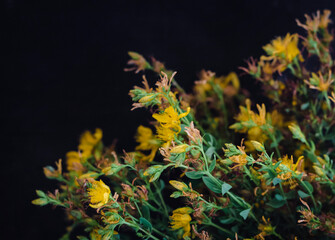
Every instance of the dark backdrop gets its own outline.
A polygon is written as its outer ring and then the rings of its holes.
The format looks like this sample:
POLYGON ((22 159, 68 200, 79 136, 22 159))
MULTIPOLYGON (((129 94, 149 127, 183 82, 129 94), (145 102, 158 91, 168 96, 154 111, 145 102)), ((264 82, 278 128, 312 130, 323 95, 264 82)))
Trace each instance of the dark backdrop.
MULTIPOLYGON (((2 114, 5 121, 3 133, 4 146, 2 155, 1 174, 4 178, 1 185, 1 199, 4 200, 1 209, 1 231, 2 239, 57 239, 64 233, 65 223, 61 208, 53 210, 49 207, 37 207, 30 204, 35 197, 34 189, 48 190, 57 187, 54 182, 43 177, 42 166, 52 164, 70 150, 75 150, 80 133, 84 130, 99 127, 104 130, 104 142, 110 144, 114 139, 118 139, 118 149, 131 150, 134 146, 133 136, 138 124, 143 124, 150 120, 150 115, 141 110, 130 112, 131 100, 127 94, 132 85, 140 83, 140 75, 122 72, 127 60, 127 50, 137 51, 147 56, 153 56, 165 62, 168 68, 178 71, 177 78, 184 87, 189 88, 196 77, 196 73, 203 68, 212 70, 220 74, 226 74, 244 64, 243 60, 251 56, 258 56, 263 53, 261 47, 276 36, 299 31, 295 23, 296 18, 303 19, 303 13, 310 13, 327 8, 334 11, 334 1, 281 0, 269 1, 202 1, 198 3, 182 1, 157 1, 153 2, 137 1, 73 1, 69 0, 43 1, 6 0, 4 3, 5 17, 2 37, 5 41, 3 52, 4 75, 1 88, 3 108, 2 114)), ((250 79, 242 77, 243 84, 259 92, 250 79)))

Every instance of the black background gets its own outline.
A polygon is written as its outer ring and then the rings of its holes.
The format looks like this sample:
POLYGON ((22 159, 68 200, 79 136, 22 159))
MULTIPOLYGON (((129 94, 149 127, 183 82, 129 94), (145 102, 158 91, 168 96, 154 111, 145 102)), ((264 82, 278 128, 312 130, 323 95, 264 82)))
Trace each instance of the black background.
MULTIPOLYGON (((104 143, 111 144, 114 139, 118 139, 118 149, 132 150, 134 146, 133 136, 139 124, 144 124, 150 120, 150 115, 142 110, 130 112, 131 102, 128 92, 134 84, 139 84, 142 75, 122 72, 128 59, 127 51, 132 50, 142 53, 146 57, 153 56, 166 63, 167 67, 178 71, 177 78, 181 85, 189 89, 197 74, 203 68, 222 74, 237 70, 249 56, 258 56, 263 53, 261 47, 275 37, 284 35, 288 32, 301 32, 295 23, 295 18, 304 19, 304 13, 310 14, 318 10, 329 9, 334 11, 334 1, 279 0, 271 1, 206 1, 196 2, 178 1, 81 1, 62 0, 54 1, 24 1, 6 0, 4 3, 5 15, 2 38, 4 75, 1 88, 2 92, 2 115, 5 119, 3 134, 4 147, 1 162, 1 175, 3 179, 1 187, 1 239, 58 239, 65 231, 65 222, 61 209, 34 206, 30 203, 35 197, 34 189, 51 190, 57 186, 53 181, 44 178, 42 166, 51 165, 68 151, 76 149, 80 133, 87 129, 102 128, 104 132, 104 143)), ((253 88, 256 94, 261 93, 250 78, 242 77, 243 86, 253 88)))

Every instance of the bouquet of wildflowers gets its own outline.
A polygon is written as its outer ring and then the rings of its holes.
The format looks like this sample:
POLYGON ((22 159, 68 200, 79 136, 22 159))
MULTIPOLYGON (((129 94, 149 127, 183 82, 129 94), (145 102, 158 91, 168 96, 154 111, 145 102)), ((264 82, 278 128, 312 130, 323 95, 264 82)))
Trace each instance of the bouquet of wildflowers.
POLYGON ((305 30, 305 35, 291 34, 276 38, 263 47, 265 53, 258 60, 251 58, 242 70, 261 84, 266 104, 252 101, 253 94, 241 88, 237 74, 232 72, 225 76, 217 76, 214 72, 201 70, 192 92, 185 90, 177 83, 178 75, 156 59, 147 60, 140 54, 131 51, 128 71, 144 72, 141 86, 135 86, 130 92, 133 102, 132 110, 143 108, 152 112, 152 121, 145 126, 138 126, 135 140, 138 144, 133 151, 117 153, 114 146, 105 146, 102 141, 102 130, 86 131, 81 136, 77 150, 68 152, 65 157, 66 171, 62 170, 62 160, 56 161, 56 168, 47 165, 44 169, 45 177, 59 181, 59 189, 46 193, 37 189, 38 198, 32 203, 41 206, 48 204, 64 208, 70 226, 62 239, 98 240, 117 239, 242 239, 330 239, 335 237, 335 170, 333 163, 335 156, 335 90, 334 61, 329 48, 334 36, 328 30, 330 11, 325 10, 312 16, 306 15, 304 23, 297 19, 297 24, 305 30), (156 83, 151 85, 144 74, 149 71, 157 73, 156 83), (75 235, 77 228, 83 229, 82 233, 75 235))

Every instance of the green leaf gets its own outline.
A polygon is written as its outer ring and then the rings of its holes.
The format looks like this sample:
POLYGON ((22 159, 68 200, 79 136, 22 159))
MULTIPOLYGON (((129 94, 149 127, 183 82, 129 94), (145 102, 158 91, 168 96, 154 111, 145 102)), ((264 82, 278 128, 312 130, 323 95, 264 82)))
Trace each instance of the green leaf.
POLYGON ((309 106, 309 102, 307 102, 301 105, 301 110, 306 110, 309 106))
POLYGON ((90 239, 84 236, 77 236, 77 239, 80 240, 88 240, 90 239))
POLYGON ((143 216, 145 219, 149 219, 150 221, 150 210, 148 206, 144 205, 143 205, 141 209, 143 216))
POLYGON ((211 134, 207 133, 206 132, 203 137, 206 142, 207 142, 209 146, 215 146, 216 144, 216 140, 211 134))
POLYGON ((170 196, 172 198, 178 198, 182 196, 183 195, 182 192, 178 191, 173 192, 170 196))
POLYGON ((302 181, 304 182, 306 187, 307 187, 308 190, 306 190, 310 193, 311 193, 315 190, 314 189, 310 182, 306 181, 302 181))
POLYGON ((157 180, 160 176, 162 172, 160 171, 161 172, 156 172, 149 180, 149 182, 153 182, 157 180))
POLYGON ((292 199, 296 199, 296 193, 293 189, 292 191, 290 191, 286 193, 285 192, 285 196, 287 200, 292 199))
POLYGON ((37 197, 38 196, 42 198, 46 198, 46 194, 42 191, 40 190, 36 190, 37 197))
POLYGON ((275 198, 273 199, 267 203, 265 204, 267 205, 274 208, 278 208, 282 207, 285 203, 285 201, 280 201, 275 198))
POLYGON ((301 198, 311 197, 309 196, 311 195, 304 193, 306 192, 304 192, 300 190, 298 190, 298 193, 301 198))
POLYGON ((82 215, 80 211, 76 210, 72 210, 70 213, 72 216, 78 219, 81 219, 82 217, 82 215))
POLYGON ((176 163, 177 165, 178 166, 182 164, 185 160, 186 154, 185 152, 176 154, 173 153, 171 154, 170 159, 171 161, 176 163))
POLYGON ((244 220, 246 220, 251 209, 251 208, 244 210, 240 212, 240 216, 242 216, 244 220))
POLYGON ((302 132, 299 126, 300 125, 294 124, 292 124, 288 126, 290 131, 292 132, 293 136, 293 138, 299 140, 304 143, 307 143, 304 133, 302 132))
POLYGON ((212 146, 208 148, 205 153, 208 159, 212 159, 212 157, 215 151, 215 147, 212 146))
POLYGON ((165 184, 163 180, 160 180, 160 191, 161 191, 165 188, 165 184))
POLYGON ((192 171, 190 172, 186 172, 186 174, 185 174, 188 178, 193 179, 198 179, 202 178, 202 176, 206 173, 202 171, 192 171))
POLYGON ((221 192, 223 196, 225 194, 233 187, 229 184, 224 182, 222 185, 222 191, 221 192))
POLYGON ((36 205, 43 206, 48 204, 48 200, 44 198, 39 198, 34 200, 33 199, 32 204, 36 205))
POLYGON ((214 155, 214 158, 211 163, 209 167, 209 172, 211 172, 215 169, 216 163, 216 158, 214 155))
POLYGON ((221 193, 222 189, 221 184, 220 184, 213 180, 209 177, 207 176, 203 176, 202 179, 206 186, 211 190, 216 193, 221 193))
POLYGON ((273 169, 274 169, 278 168, 280 164, 282 161, 278 161, 273 167, 273 169))
POLYGON ((143 217, 139 217, 141 218, 138 220, 140 220, 140 224, 144 226, 143 227, 150 231, 151 233, 152 229, 152 226, 150 222, 144 218, 143 217))
POLYGON ((282 195, 278 194, 276 194, 275 197, 278 201, 283 201, 284 199, 284 197, 282 195))
POLYGON ((275 186, 280 183, 282 182, 282 180, 276 177, 273 179, 273 185, 275 186))
POLYGON ((230 224, 234 222, 234 219, 233 218, 230 218, 226 219, 221 219, 220 222, 222 224, 230 224))

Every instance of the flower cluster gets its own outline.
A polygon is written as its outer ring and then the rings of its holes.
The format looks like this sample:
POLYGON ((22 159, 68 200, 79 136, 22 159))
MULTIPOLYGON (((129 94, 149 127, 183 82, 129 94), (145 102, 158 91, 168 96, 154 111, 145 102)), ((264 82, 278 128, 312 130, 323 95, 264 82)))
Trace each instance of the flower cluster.
POLYGON ((45 177, 60 181, 60 187, 52 193, 36 190, 38 197, 32 204, 43 206, 49 204, 64 208, 71 225, 61 239, 66 240, 76 232, 78 239, 132 239, 136 237, 144 239, 203 239, 332 239, 335 235, 335 168, 333 164, 335 156, 335 66, 330 49, 333 37, 328 28, 330 11, 326 10, 306 17, 304 24, 297 20, 298 25, 307 32, 304 36, 288 33, 283 37, 278 37, 263 47, 265 54, 258 59, 252 58, 241 69, 261 84, 264 95, 263 101, 257 104, 250 93, 240 83, 238 75, 233 72, 220 77, 211 71, 201 70, 191 92, 185 91, 178 83, 176 73, 154 58, 148 61, 139 53, 129 52, 131 67, 124 70, 145 73, 149 71, 156 73, 158 81, 151 87, 144 74, 141 86, 135 86, 129 93, 134 102, 132 109, 148 108, 153 115, 149 125, 137 127, 134 141, 138 144, 133 150, 117 153, 114 146, 105 146, 102 141, 102 130, 96 129, 94 133, 87 131, 81 135, 77 151, 69 151, 65 156, 65 171, 62 166, 62 160, 56 161, 56 168, 49 166, 44 168, 45 177), (310 68, 311 63, 318 67, 310 68))

